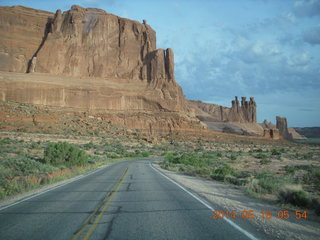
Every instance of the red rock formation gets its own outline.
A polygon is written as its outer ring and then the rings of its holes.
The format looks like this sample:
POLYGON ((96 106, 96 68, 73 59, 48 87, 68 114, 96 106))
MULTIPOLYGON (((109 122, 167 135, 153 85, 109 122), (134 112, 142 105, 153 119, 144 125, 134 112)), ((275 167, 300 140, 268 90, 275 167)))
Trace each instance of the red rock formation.
POLYGON ((269 140, 269 138, 277 140, 277 139, 281 139, 280 138, 279 130, 275 128, 270 128, 272 129, 264 129, 264 133, 263 137, 266 138, 268 138, 269 140))
POLYGON ((53 18, 54 14, 49 12, 37 10, 20 6, 13 7, 0 7, 0 71, 21 72, 25 73, 28 67, 28 63, 37 51, 42 42, 48 21, 53 18))
POLYGON ((253 97, 250 97, 250 101, 246 101, 246 97, 242 97, 241 104, 241 106, 239 106, 239 102, 237 97, 234 98, 236 99, 232 101, 232 105, 227 121, 231 122, 250 123, 256 123, 256 104, 253 97))
POLYGON ((279 132, 280 136, 281 136, 285 139, 291 140, 292 139, 292 135, 289 133, 287 125, 287 119, 285 117, 281 117, 277 116, 276 119, 276 126, 278 130, 279 128, 279 132))
POLYGON ((241 105, 240 107, 238 99, 236 96, 234 101, 233 99, 231 108, 221 106, 213 104, 204 103, 200 101, 188 101, 190 107, 194 109, 195 113, 200 120, 220 122, 227 122, 250 123, 256 123, 256 104, 253 97, 250 98, 250 101, 246 101, 246 97, 242 97, 241 105))
POLYGON ((59 10, 56 13, 54 19, 50 22, 46 32, 45 40, 38 53, 35 53, 37 59, 36 72, 43 72, 58 75, 62 75, 87 77, 100 77, 130 79, 139 79, 141 75, 141 70, 147 54, 156 49, 156 33, 149 25, 126 19, 107 13, 103 10, 90 8, 86 9, 75 5, 70 10, 63 13, 59 10))
POLYGON ((221 131, 229 133, 234 133, 243 135, 264 136, 263 127, 256 123, 256 104, 253 97, 250 98, 250 101, 246 101, 246 97, 242 97, 241 106, 236 96, 234 101, 233 99, 231 108, 221 106, 213 104, 204 103, 200 101, 188 101, 189 106, 194 112, 194 113, 198 119, 208 126, 208 128, 217 131, 221 131))
POLYGON ((156 49, 156 32, 145 22, 141 23, 113 15, 99 9, 90 8, 86 9, 78 6, 72 6, 71 10, 62 13, 59 9, 55 14, 23 7, 0 7, 0 68, 1 72, 0 87, 0 94, 2 101, 11 101, 56 107, 70 108, 77 111, 102 112, 111 119, 118 123, 122 123, 132 127, 142 128, 150 114, 154 114, 153 123, 154 129, 166 128, 165 131, 170 131, 176 128, 194 128, 199 121, 188 117, 189 112, 181 87, 176 83, 174 75, 174 55, 171 49, 156 49), (171 112, 170 117, 161 117, 163 112, 171 112), (122 121, 118 116, 124 116, 122 121), (31 74, 21 74, 27 72, 31 74))

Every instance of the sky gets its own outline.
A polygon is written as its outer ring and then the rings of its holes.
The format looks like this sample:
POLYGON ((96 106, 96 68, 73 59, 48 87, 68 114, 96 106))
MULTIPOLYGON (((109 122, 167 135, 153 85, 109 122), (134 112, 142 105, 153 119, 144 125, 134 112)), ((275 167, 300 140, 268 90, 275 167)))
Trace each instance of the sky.
POLYGON ((157 32, 157 48, 172 48, 175 55, 175 74, 176 80, 182 87, 187 99, 198 100, 230 107, 232 99, 236 96, 256 97, 258 123, 266 119, 274 123, 276 115, 287 117, 289 127, 320 126, 320 0, 170 0, 57 0, 53 1, 33 0, 0 0, 0 5, 21 5, 54 12, 58 9, 67 10, 74 4, 86 7, 100 8, 108 12, 123 17, 139 21, 146 19, 148 23, 157 32))

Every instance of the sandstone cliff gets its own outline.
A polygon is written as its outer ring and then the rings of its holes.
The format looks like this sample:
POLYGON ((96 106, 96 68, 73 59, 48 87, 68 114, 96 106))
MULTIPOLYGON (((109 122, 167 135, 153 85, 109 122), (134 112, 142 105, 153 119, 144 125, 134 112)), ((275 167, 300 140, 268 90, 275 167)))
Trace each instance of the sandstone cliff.
POLYGON ((176 129, 203 129, 198 120, 189 116, 189 110, 181 88, 175 81, 174 72, 174 55, 171 49, 156 49, 156 33, 144 20, 143 23, 119 17, 99 9, 89 8, 84 8, 74 5, 69 11, 52 13, 19 6, 11 7, 0 7, 0 83, 0 92, 1 100, 42 105, 88 112, 95 114, 103 114, 117 124, 122 124, 130 127, 148 130, 152 128, 169 132, 176 129))
POLYGON ((13 7, 0 7, 0 71, 21 72, 26 72, 27 70, 29 61, 37 51, 43 40, 49 19, 53 18, 54 14, 49 12, 37 10, 20 6, 15 6, 13 7))

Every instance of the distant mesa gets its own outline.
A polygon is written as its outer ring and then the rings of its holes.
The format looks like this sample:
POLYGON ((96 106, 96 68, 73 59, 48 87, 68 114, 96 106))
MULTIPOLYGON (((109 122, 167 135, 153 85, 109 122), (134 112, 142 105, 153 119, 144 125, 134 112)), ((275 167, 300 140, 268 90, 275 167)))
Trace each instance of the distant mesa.
POLYGON ((302 135, 309 138, 320 138, 320 127, 295 127, 294 130, 301 135, 302 135))
POLYGON ((231 103, 231 107, 226 107, 214 104, 210 104, 199 101, 192 100, 188 101, 189 106, 194 112, 197 118, 205 124, 206 124, 208 128, 213 130, 218 131, 229 133, 233 133, 242 135, 246 135, 263 136, 263 129, 260 125, 256 123, 256 110, 257 106, 255 101, 252 96, 248 102, 245 97, 242 97, 240 103, 237 96, 231 103))

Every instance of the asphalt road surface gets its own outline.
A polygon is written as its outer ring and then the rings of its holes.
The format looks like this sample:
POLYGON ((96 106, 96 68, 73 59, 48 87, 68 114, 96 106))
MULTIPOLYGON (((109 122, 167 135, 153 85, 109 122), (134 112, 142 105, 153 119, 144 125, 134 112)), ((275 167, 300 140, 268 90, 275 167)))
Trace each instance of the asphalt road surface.
POLYGON ((210 209, 194 197, 169 180, 151 167, 150 160, 143 160, 139 159, 116 163, 83 178, 21 202, 0 211, 0 239, 4 240, 9 239, 38 239, 45 240, 52 239, 56 240, 61 239, 147 239, 250 239, 255 239, 250 234, 223 220, 216 220, 210 219, 213 215, 210 209))

